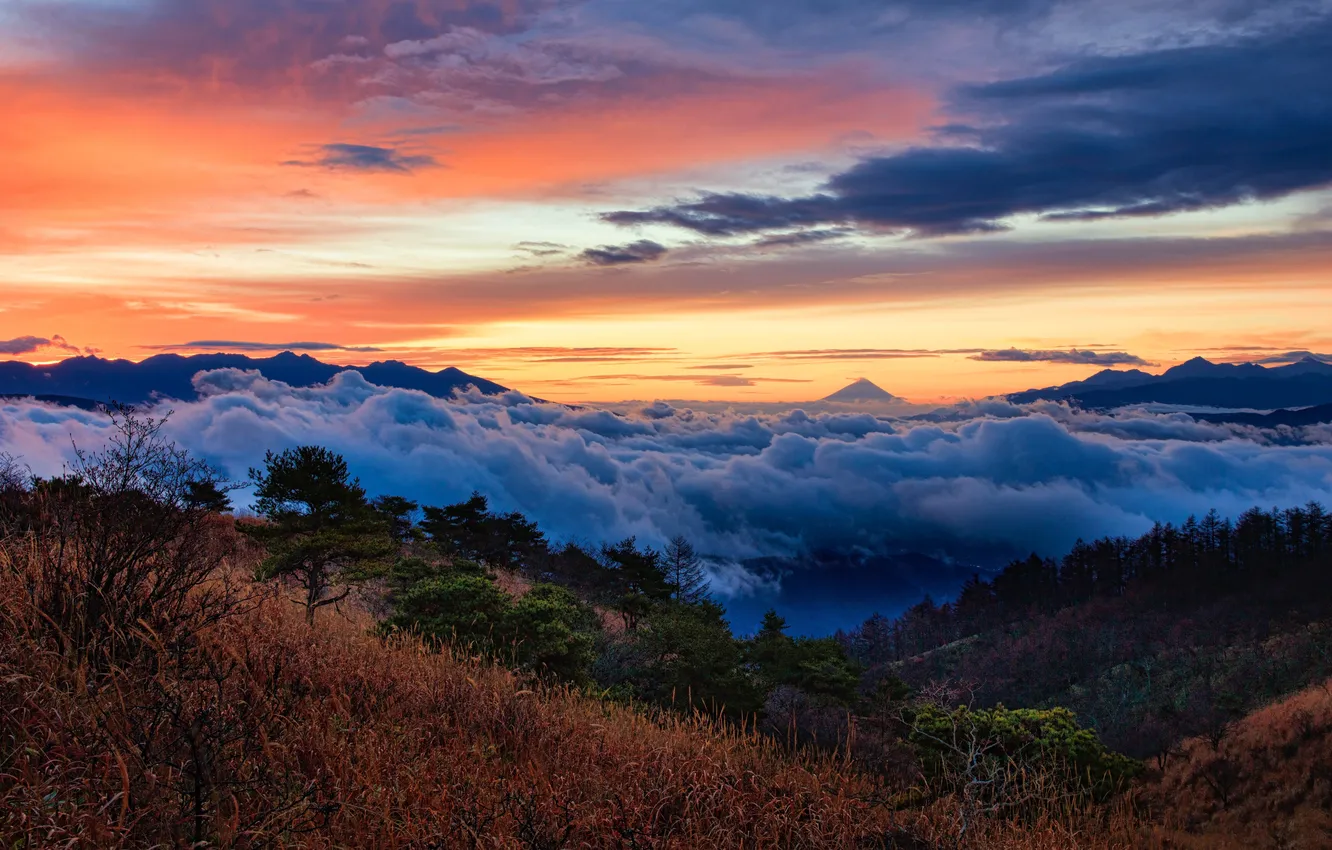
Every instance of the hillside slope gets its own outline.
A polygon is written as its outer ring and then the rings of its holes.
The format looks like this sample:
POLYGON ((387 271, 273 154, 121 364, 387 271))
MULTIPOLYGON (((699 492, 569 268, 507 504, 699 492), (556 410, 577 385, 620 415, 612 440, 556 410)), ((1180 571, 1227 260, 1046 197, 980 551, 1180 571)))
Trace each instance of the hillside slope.
POLYGON ((1332 680, 1258 710, 1231 726, 1219 741, 1202 738, 1189 739, 1169 761, 1163 773, 1143 791, 1143 801, 1170 825, 1162 833, 1175 847, 1226 850, 1245 848, 1319 848, 1332 846, 1332 680))
POLYGON ((201 636, 211 663, 189 670, 160 658, 156 677, 123 671, 114 688, 88 689, 88 671, 40 639, 13 573, 0 568, 0 706, 0 838, 6 846, 127 847, 177 845, 197 814, 211 846, 478 848, 973 847, 1045 850, 1134 846, 1106 835, 1075 839, 1058 823, 971 823, 960 842, 956 819, 946 800, 929 809, 896 811, 884 804, 883 789, 837 758, 796 758, 761 737, 721 731, 705 720, 648 715, 564 690, 542 688, 500 669, 429 651, 413 640, 384 642, 368 633, 368 617, 327 615, 311 631, 288 602, 275 594, 201 636), (172 758, 143 760, 138 749, 145 737, 183 743, 172 758), (211 789, 195 808, 193 775, 201 763, 211 789), (188 756, 195 742, 210 753, 202 760, 188 756))

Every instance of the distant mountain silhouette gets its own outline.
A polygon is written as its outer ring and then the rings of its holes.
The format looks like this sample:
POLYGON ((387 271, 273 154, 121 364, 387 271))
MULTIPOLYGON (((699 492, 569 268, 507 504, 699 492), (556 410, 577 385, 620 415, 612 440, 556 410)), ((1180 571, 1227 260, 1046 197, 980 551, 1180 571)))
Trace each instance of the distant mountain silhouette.
POLYGON ((1241 424, 1262 427, 1290 426, 1295 427, 1328 423, 1332 423, 1332 403, 1294 410, 1282 409, 1267 414, 1253 413, 1202 413, 1192 414, 1193 418, 1207 422, 1241 424))
POLYGON ((227 368, 257 371, 266 378, 305 388, 325 383, 341 372, 358 370, 367 381, 380 386, 417 390, 442 398, 450 397, 455 391, 472 385, 485 394, 505 393, 506 388, 451 367, 435 373, 396 361, 378 362, 360 368, 326 364, 306 354, 282 353, 270 358, 256 358, 235 354, 210 354, 185 357, 174 354, 157 355, 140 362, 77 356, 53 365, 35 366, 15 361, 0 363, 0 396, 72 397, 78 401, 111 402, 138 404, 158 398, 191 400, 197 397, 191 380, 197 372, 227 368))
POLYGON ((1286 366, 1265 367, 1254 364, 1216 364, 1199 357, 1179 365, 1158 376, 1137 370, 1127 371, 1105 370, 1083 381, 1011 394, 1007 398, 1017 404, 1046 399, 1070 399, 1087 408, 1108 409, 1127 405, 1151 403, 1266 410, 1315 406, 1332 403, 1332 365, 1310 357, 1286 366))
POLYGON ((885 402, 900 401, 897 397, 879 387, 870 381, 863 378, 821 400, 834 403, 871 402, 885 402))

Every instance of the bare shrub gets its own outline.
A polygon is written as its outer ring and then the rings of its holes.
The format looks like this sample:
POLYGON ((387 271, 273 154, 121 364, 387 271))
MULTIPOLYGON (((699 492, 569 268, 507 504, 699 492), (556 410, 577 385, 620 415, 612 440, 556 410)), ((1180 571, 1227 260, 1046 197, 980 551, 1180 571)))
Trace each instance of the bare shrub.
POLYGON ((92 451, 76 446, 74 459, 63 476, 47 480, 21 481, 11 458, 6 461, 2 483, 8 494, 0 508, 0 567, 19 577, 49 634, 58 638, 66 651, 99 656, 103 664, 145 645, 146 637, 176 649, 188 644, 200 629, 226 615, 237 600, 221 567, 234 549, 234 535, 219 533, 226 526, 191 498, 201 482, 218 485, 218 474, 163 437, 164 420, 141 416, 128 409, 112 409, 112 437, 105 448, 92 451))

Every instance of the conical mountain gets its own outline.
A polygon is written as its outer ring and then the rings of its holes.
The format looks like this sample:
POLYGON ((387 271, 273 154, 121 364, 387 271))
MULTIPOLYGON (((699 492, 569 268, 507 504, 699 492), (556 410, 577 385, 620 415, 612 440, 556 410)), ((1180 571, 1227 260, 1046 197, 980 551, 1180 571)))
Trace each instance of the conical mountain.
POLYGON ((823 399, 821 401, 846 403, 851 402, 885 402, 900 401, 899 398, 884 390, 869 380, 863 378, 823 399))

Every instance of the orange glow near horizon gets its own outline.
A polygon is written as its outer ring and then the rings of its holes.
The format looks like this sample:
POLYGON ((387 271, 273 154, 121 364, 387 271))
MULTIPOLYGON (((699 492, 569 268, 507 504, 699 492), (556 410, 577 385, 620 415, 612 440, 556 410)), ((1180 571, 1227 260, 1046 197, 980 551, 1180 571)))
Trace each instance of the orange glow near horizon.
MULTIPOLYGON (((723 222, 712 232, 660 223, 620 228, 601 217, 606 211, 652 209, 717 193, 749 199, 759 219, 774 197, 828 198, 830 176, 866 159, 933 145, 956 146, 948 85, 858 47, 820 56, 783 49, 709 20, 685 21, 676 45, 651 20, 608 38, 603 23, 569 35, 580 19, 532 11, 543 4, 507 2, 472 21, 469 0, 411 4, 425 38, 393 33, 400 4, 381 0, 321 10, 208 2, 143 8, 126 0, 136 15, 106 34, 119 52, 33 26, 53 42, 0 64, 0 151, 0 343, 1 357, 48 363, 81 352, 139 360, 162 351, 260 350, 255 344, 323 343, 313 356, 352 365, 392 358, 431 368, 453 365, 539 396, 569 402, 637 398, 808 402, 864 376, 896 395, 924 403, 1014 391, 1087 377, 1101 366, 1050 362, 979 362, 967 352, 1005 349, 1122 351, 1159 369, 1215 349, 1332 351, 1324 317, 1332 315, 1332 195, 1323 190, 1148 219, 1060 224, 1016 214, 1009 233, 969 227, 927 240, 846 214, 810 223, 795 215, 767 229, 723 222), (22 339, 65 341, 28 348, 22 339), (702 50, 716 38, 734 49, 702 50)), ((958 59, 977 80, 996 70, 958 59)))

